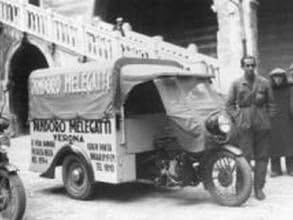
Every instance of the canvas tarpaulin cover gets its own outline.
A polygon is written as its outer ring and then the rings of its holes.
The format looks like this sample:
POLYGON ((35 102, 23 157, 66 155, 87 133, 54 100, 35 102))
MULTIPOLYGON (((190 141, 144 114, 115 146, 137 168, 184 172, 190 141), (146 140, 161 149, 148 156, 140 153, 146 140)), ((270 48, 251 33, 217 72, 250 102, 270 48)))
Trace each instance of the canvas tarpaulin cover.
POLYGON ((67 68, 53 68, 38 70, 32 73, 29 80, 30 92, 30 118, 55 118, 68 119, 78 117, 89 119, 94 119, 101 118, 105 112, 111 112, 114 106, 118 108, 124 103, 128 94, 135 85, 148 81, 154 80, 166 110, 167 115, 182 129, 191 133, 195 137, 202 133, 204 119, 210 113, 221 105, 221 101, 213 91, 209 87, 204 84, 198 84, 196 81, 210 77, 206 71, 202 63, 198 63, 198 70, 192 73, 184 71, 182 66, 179 63, 172 61, 149 59, 127 58, 121 58, 115 64, 96 62, 86 64, 82 64, 67 68), (169 80, 173 77, 178 80, 169 80))
POLYGON ((146 61, 143 63, 136 63, 133 59, 131 65, 121 66, 120 71, 121 69, 121 97, 126 98, 128 93, 136 84, 148 81, 153 80, 157 88, 163 103, 171 125, 182 146, 186 147, 186 149, 198 151, 204 149, 205 137, 205 127, 204 123, 209 114, 217 110, 223 106, 223 100, 212 87, 210 80, 211 75, 207 72, 207 69, 204 63, 199 62, 193 72, 185 71, 182 66, 175 62, 169 62, 160 60, 146 61))
POLYGON ((55 118, 68 119, 76 117, 88 119, 93 119, 100 118, 105 112, 109 113, 115 106, 118 110, 124 102, 130 90, 136 85, 153 79, 160 76, 160 74, 166 74, 170 72, 177 72, 181 71, 181 65, 173 61, 149 59, 129 58, 122 58, 114 62, 94 62, 68 67, 51 68, 36 70, 30 75, 29 84, 30 114, 30 118, 42 118, 46 119, 51 118, 55 118))
POLYGON ((138 62, 136 58, 124 63, 124 65, 120 65, 121 97, 126 98, 130 90, 137 84, 152 80, 154 81, 166 110, 167 115, 173 120, 177 122, 184 129, 195 134, 201 133, 202 125, 203 122, 210 113, 218 109, 222 106, 223 100, 212 87, 209 80, 212 75, 207 74, 207 69, 204 63, 200 62, 195 65, 193 72, 185 71, 181 65, 174 61, 158 60, 146 60, 138 62))
POLYGON ((160 92, 165 107, 175 133, 182 147, 190 151, 197 151, 204 150, 206 138, 205 121, 212 112, 219 111, 223 107, 224 101, 222 97, 213 90, 208 80, 195 77, 193 78, 177 78, 171 79, 157 79, 155 82, 157 87, 160 92))
POLYGON ((53 118, 68 119, 78 117, 88 119, 94 119, 101 118, 104 113, 112 109, 113 92, 112 85, 112 72, 113 64, 94 62, 93 63, 81 64, 71 67, 42 69, 35 71, 30 75, 29 84, 30 119, 38 118, 45 119, 53 118))

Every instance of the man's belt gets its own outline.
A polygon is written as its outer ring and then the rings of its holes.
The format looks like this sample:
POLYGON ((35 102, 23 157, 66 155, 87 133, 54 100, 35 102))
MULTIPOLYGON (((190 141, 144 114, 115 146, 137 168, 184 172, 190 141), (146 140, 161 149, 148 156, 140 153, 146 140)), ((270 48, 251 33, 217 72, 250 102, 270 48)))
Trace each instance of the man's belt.
POLYGON ((243 105, 238 105, 239 108, 247 108, 252 106, 252 104, 241 104, 243 105))

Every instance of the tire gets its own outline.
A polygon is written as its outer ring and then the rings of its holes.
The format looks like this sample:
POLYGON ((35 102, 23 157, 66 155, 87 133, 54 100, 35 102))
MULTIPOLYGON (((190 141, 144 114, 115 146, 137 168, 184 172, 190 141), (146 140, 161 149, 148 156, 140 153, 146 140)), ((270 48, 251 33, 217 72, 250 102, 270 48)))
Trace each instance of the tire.
MULTIPOLYGON (((6 171, 2 170, 0 170, 0 182, 2 183, 0 186, 0 194, 3 195, 6 193, 9 193, 9 197, 7 202, 5 202, 6 205, 2 206, 1 207, 2 211, 0 213, 1 219, 8 220, 20 220, 23 218, 26 206, 26 201, 25 190, 21 180, 17 174, 15 173, 10 174, 6 171)), ((5 203, 0 203, 2 205, 5 203)))
POLYGON ((252 189, 252 174, 251 169, 246 159, 242 156, 238 156, 230 152, 226 151, 218 151, 211 154, 206 161, 204 171, 203 182, 205 187, 209 192, 214 200, 218 203, 225 206, 239 206, 245 202, 250 196, 252 189), (229 191, 232 191, 228 193, 228 188, 232 188, 229 191))
POLYGON ((90 178, 89 171, 86 166, 85 162, 79 157, 74 155, 69 155, 64 159, 62 167, 62 172, 63 182, 66 190, 70 197, 80 200, 88 200, 92 196, 93 190, 93 182, 90 178))

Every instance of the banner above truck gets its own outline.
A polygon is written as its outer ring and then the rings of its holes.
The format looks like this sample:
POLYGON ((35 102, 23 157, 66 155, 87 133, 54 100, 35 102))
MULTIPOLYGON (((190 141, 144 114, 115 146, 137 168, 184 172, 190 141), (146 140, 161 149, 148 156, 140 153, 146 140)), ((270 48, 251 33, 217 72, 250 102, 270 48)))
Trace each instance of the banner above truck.
POLYGON ((35 71, 31 74, 29 82, 30 94, 30 118, 63 118, 65 119, 77 117, 88 118, 98 118, 108 110, 110 110, 113 97, 113 91, 111 88, 113 64, 94 62, 93 63, 83 64, 65 68, 54 68, 42 69, 35 71))

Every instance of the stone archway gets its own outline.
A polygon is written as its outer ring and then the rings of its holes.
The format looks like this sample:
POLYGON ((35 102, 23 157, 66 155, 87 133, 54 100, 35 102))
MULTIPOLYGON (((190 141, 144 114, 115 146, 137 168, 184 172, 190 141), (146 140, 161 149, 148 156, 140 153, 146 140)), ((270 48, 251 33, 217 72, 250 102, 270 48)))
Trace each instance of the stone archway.
POLYGON ((8 76, 11 87, 10 88, 9 98, 10 110, 16 117, 17 125, 16 123, 16 134, 23 134, 29 132, 28 115, 28 77, 32 71, 40 68, 44 68, 49 66, 47 61, 45 57, 41 51, 35 46, 27 42, 23 42, 13 55, 10 61, 9 68, 9 76, 8 76))

